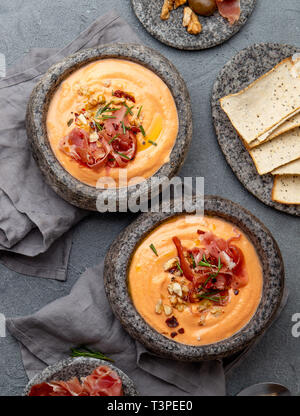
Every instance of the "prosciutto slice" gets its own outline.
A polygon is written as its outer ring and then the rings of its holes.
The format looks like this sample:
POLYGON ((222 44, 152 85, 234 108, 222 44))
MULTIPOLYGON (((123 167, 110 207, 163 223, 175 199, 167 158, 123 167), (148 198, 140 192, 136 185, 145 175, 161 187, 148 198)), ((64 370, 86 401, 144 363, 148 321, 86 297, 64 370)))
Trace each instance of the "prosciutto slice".
POLYGON ((240 248, 232 243, 239 240, 241 236, 237 232, 235 236, 227 240, 218 237, 211 232, 205 232, 198 229, 199 239, 204 247, 196 247, 191 250, 188 250, 182 246, 181 242, 178 237, 173 237, 173 241, 176 247, 182 273, 189 282, 190 293, 189 294, 189 299, 191 303, 195 302, 200 292, 205 299, 205 296, 212 298, 219 304, 224 305, 229 301, 229 289, 236 290, 248 284, 248 277, 245 266, 244 256, 240 248))
POLYGON ((106 119, 103 125, 103 130, 98 132, 99 141, 95 142, 90 142, 90 135, 86 130, 76 127, 65 137, 60 141, 60 149, 66 154, 85 166, 92 168, 104 166, 124 168, 129 162, 134 159, 137 149, 136 128, 132 130, 126 113, 128 109, 124 106, 113 113, 113 118, 106 119))
POLYGON ((61 140, 60 145, 60 149, 66 154, 70 156, 79 162, 91 168, 98 167, 104 165, 110 150, 107 146, 106 142, 100 139, 101 146, 100 147, 95 143, 89 143, 89 134, 85 130, 75 127, 68 135, 61 140))
POLYGON ((216 0, 216 2, 219 12, 221 16, 227 19, 232 26, 236 21, 238 21, 240 17, 240 0, 216 0))
POLYGON ((39 384, 32 387, 29 393, 29 396, 123 396, 122 382, 117 373, 106 366, 100 366, 94 370, 92 374, 81 379, 81 383, 76 377, 66 382, 64 381, 52 381, 39 384))

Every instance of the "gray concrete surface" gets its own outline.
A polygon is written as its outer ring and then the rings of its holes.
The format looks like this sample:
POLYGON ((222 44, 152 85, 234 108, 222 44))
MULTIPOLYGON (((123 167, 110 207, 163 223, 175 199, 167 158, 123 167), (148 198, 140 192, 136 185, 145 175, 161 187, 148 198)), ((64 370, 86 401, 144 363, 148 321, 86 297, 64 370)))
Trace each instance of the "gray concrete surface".
MULTIPOLYGON (((259 0, 253 15, 247 24, 236 36, 220 47, 198 52, 182 52, 163 45, 149 36, 134 16, 129 0, 12 0, 0 3, 0 52, 5 53, 9 66, 33 47, 60 47, 68 43, 98 16, 114 7, 135 29, 144 43, 160 51, 176 65, 186 81, 191 95, 194 115, 194 136, 189 155, 180 175, 193 176, 204 176, 206 193, 216 194, 232 199, 250 210, 263 221, 277 239, 285 261, 287 285, 291 293, 288 304, 279 319, 267 333, 245 361, 227 377, 227 393, 233 395, 245 387, 255 382, 274 381, 285 384, 297 395, 300 391, 300 361, 299 350, 300 340, 291 336, 292 315, 300 311, 300 277, 299 264, 300 234, 299 219, 276 211, 265 206, 248 193, 238 181, 226 163, 216 141, 210 114, 210 94, 215 77, 224 64, 239 50, 256 42, 279 42, 300 45, 300 0, 259 0)), ((121 229, 131 222, 135 215, 93 215, 76 227, 67 283, 63 283, 17 275, 4 267, 0 267, 0 312, 8 316, 18 316, 34 312, 47 303, 66 294, 84 269, 99 262, 104 256, 108 246, 121 229)), ((0 395, 19 395, 27 381, 22 364, 18 344, 9 336, 0 339, 0 395)))

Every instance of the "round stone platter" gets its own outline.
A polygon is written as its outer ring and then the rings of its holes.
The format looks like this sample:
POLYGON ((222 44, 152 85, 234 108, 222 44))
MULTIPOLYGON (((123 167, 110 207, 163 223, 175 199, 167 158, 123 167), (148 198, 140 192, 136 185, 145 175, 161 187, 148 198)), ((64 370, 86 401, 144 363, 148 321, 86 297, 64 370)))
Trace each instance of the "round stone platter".
POLYGON ((228 163, 237 177, 244 186, 250 192, 265 204, 279 210, 293 215, 300 216, 300 205, 288 205, 275 202, 271 199, 274 177, 270 174, 260 176, 257 171, 250 155, 238 135, 227 116, 220 106, 219 99, 229 94, 235 93, 241 90, 270 70, 277 64, 285 58, 290 56, 300 51, 299 49, 293 46, 269 43, 264 43, 260 44, 255 44, 241 51, 230 60, 223 68, 217 78, 213 87, 211 100, 212 110, 212 115, 218 141, 222 151, 228 163))
POLYGON ((193 346, 181 344, 162 335, 151 327, 147 323, 139 314, 135 308, 129 293, 127 283, 127 277, 131 259, 136 248, 143 239, 160 224, 166 220, 182 214, 172 212, 166 213, 145 213, 141 215, 129 226, 123 231, 110 247, 105 259, 104 276, 105 289, 113 311, 129 334, 140 342, 148 349, 159 356, 184 361, 199 361, 223 358, 240 352, 252 343, 259 335, 263 333, 271 322, 281 302, 284 286, 284 267, 280 251, 273 237, 261 222, 248 211, 242 207, 228 200, 215 196, 206 196, 204 202, 205 215, 218 217, 235 225, 245 233, 255 247, 261 262, 263 271, 263 292, 261 300, 255 315, 245 327, 229 338, 213 344, 201 346, 193 346))
POLYGON ((135 186, 117 189, 97 189, 81 182, 69 174, 61 165, 56 158, 52 150, 48 139, 46 125, 46 118, 51 98, 62 81, 75 71, 83 66, 100 59, 113 58, 129 60, 142 65, 151 70, 163 80, 170 89, 176 104, 179 121, 179 129, 177 138, 170 156, 170 161, 162 166, 154 176, 158 183, 163 183, 165 178, 172 178, 179 170, 184 162, 192 137, 192 114, 189 94, 185 82, 173 64, 158 52, 148 47, 138 44, 126 44, 116 43, 83 50, 67 58, 50 68, 34 89, 29 100, 27 109, 26 122, 27 133, 34 157, 48 184, 64 199, 77 207, 93 211, 97 210, 96 204, 97 198, 101 198, 105 205, 108 200, 116 200, 117 209, 123 201, 127 201, 129 197, 135 200, 149 196, 150 178, 135 186))
POLYGON ((166 45, 183 50, 200 50, 210 48, 221 44, 236 34, 247 21, 251 14, 256 4, 256 0, 241 0, 241 15, 239 21, 232 25, 216 11, 211 17, 198 16, 203 28, 199 35, 192 35, 187 32, 186 28, 182 26, 183 13, 183 9, 187 4, 175 10, 171 11, 170 18, 166 21, 161 20, 160 16, 164 0, 131 0, 134 12, 139 20, 148 32, 154 37, 166 45))
POLYGON ((124 396, 137 396, 138 394, 134 385, 130 378, 118 368, 106 361, 92 358, 80 357, 76 358, 72 358, 61 361, 44 369, 43 371, 32 378, 25 388, 23 393, 24 397, 28 395, 32 386, 45 382, 56 381, 67 381, 76 376, 80 381, 80 377, 85 377, 91 374, 98 366, 108 366, 118 374, 122 381, 124 396))

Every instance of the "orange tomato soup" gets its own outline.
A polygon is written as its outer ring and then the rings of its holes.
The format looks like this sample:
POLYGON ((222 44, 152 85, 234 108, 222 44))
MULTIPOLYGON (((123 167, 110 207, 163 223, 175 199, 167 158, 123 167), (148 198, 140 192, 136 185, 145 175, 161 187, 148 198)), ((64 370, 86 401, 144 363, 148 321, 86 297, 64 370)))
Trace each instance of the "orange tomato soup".
POLYGON ((178 133, 178 117, 175 102, 167 85, 154 73, 141 65, 126 60, 116 59, 103 59, 87 65, 71 74, 67 79, 62 82, 52 99, 49 108, 47 118, 47 128, 48 136, 53 152, 61 164, 73 177, 86 184, 95 187, 99 178, 110 176, 119 185, 119 170, 126 170, 128 181, 132 181, 131 184, 137 183, 152 176, 156 172, 168 161, 178 133), (61 151, 59 147, 60 140, 68 134, 73 128, 74 124, 69 126, 68 122, 78 110, 86 107, 86 97, 81 90, 89 90, 95 97, 100 94, 104 96, 107 102, 112 101, 112 91, 123 90, 135 97, 136 104, 132 111, 135 115, 141 107, 142 123, 146 136, 145 138, 141 132, 137 136, 138 145, 135 159, 129 162, 126 168, 114 168, 100 167, 90 168, 79 163, 61 151), (155 141, 156 145, 150 143, 155 141))
POLYGON ((151 327, 165 336, 171 338, 172 329, 167 326, 166 321, 169 317, 164 312, 156 313, 156 306, 161 298, 163 305, 171 306, 169 297, 168 287, 173 276, 168 272, 164 271, 164 266, 169 259, 177 256, 177 251, 172 239, 176 235, 181 241, 183 246, 189 249, 203 246, 196 230, 210 231, 220 238, 227 240, 236 235, 237 230, 241 236, 239 240, 233 243, 242 250, 245 261, 245 266, 249 280, 247 285, 239 289, 237 296, 231 288, 229 292, 230 299, 227 305, 220 308, 221 314, 207 313, 204 325, 200 324, 201 314, 198 310, 196 304, 188 303, 182 312, 173 307, 172 316, 175 316, 179 324, 178 328, 183 328, 185 333, 178 333, 174 340, 180 343, 191 345, 204 345, 218 342, 231 336, 244 327, 251 319, 255 313, 261 299, 263 283, 262 269, 259 258, 254 247, 245 234, 229 223, 218 218, 183 215, 164 223, 159 226, 139 245, 134 254, 131 262, 128 277, 128 283, 133 302, 138 312, 151 327), (155 246, 158 256, 151 250, 150 245, 155 246))

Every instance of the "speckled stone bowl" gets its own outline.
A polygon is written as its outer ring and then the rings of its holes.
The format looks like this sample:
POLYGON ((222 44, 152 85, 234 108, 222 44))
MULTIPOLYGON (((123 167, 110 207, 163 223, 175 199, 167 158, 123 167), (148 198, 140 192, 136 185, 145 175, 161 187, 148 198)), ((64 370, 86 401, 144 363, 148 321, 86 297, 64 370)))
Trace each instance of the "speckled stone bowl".
POLYGON ((139 20, 148 32, 160 41, 172 47, 184 50, 200 50, 210 48, 221 44, 230 38, 239 31, 251 15, 256 4, 256 0, 241 0, 241 15, 239 21, 232 25, 220 15, 218 11, 208 17, 198 16, 203 28, 202 32, 198 35, 190 35, 182 25, 183 13, 183 6, 171 12, 170 17, 167 21, 161 21, 160 16, 164 0, 131 0, 134 12, 139 20))
POLYGON ((165 82, 171 91, 176 104, 179 121, 179 129, 177 138, 170 156, 170 161, 162 166, 155 175, 159 182, 162 177, 172 178, 178 171, 184 162, 192 136, 192 115, 189 94, 184 81, 173 64, 159 53, 145 46, 138 44, 123 44, 117 43, 84 50, 73 55, 53 66, 49 70, 33 90, 28 104, 26 120, 27 134, 33 151, 33 155, 46 179, 47 183, 64 199, 74 205, 87 210, 96 210, 97 197, 103 199, 104 203, 109 199, 116 200, 117 210, 121 201, 126 201, 129 197, 135 200, 149 194, 150 184, 150 178, 139 185, 117 190, 103 190, 84 184, 69 174, 61 165, 56 158, 52 150, 47 136, 46 121, 47 113, 52 96, 62 81, 75 71, 85 65, 99 59, 112 58, 126 59, 140 64, 151 70, 165 82))
POLYGON ((204 203, 205 215, 216 216, 237 226, 246 234, 255 247, 261 262, 263 270, 263 292, 261 301, 254 316, 244 328, 229 338, 213 344, 202 346, 196 346, 184 345, 165 337, 149 326, 136 310, 128 291, 127 282, 127 275, 132 256, 137 246, 148 234, 165 220, 183 214, 165 213, 147 213, 142 215, 121 233, 111 246, 105 259, 104 278, 106 293, 115 314, 129 334, 143 344, 148 349, 160 356, 177 360, 188 361, 198 361, 222 358, 236 353, 244 349, 260 335, 264 332, 272 320, 281 302, 284 286, 284 267, 280 251, 275 241, 270 233, 262 223, 248 211, 240 206, 228 200, 215 196, 206 196, 204 203))
POLYGON ((53 381, 68 381, 74 377, 78 378, 88 376, 98 367, 102 365, 108 366, 114 370, 121 378, 123 386, 124 396, 137 396, 138 394, 134 385, 130 378, 118 368, 106 361, 92 358, 79 357, 77 358, 72 358, 61 361, 53 365, 48 367, 40 373, 33 377, 24 389, 23 395, 26 396, 28 395, 32 386, 40 383, 53 381))
POLYGON ((288 205, 282 204, 272 201, 271 197, 274 177, 270 174, 260 176, 257 171, 252 159, 226 114, 220 106, 219 99, 229 94, 236 93, 270 70, 283 59, 292 55, 300 50, 294 46, 269 43, 263 43, 261 44, 255 44, 241 51, 230 60, 224 67, 218 76, 214 85, 211 98, 212 114, 218 141, 222 151, 228 163, 239 180, 246 188, 250 192, 260 200, 267 205, 293 215, 300 216, 300 205, 288 205))

